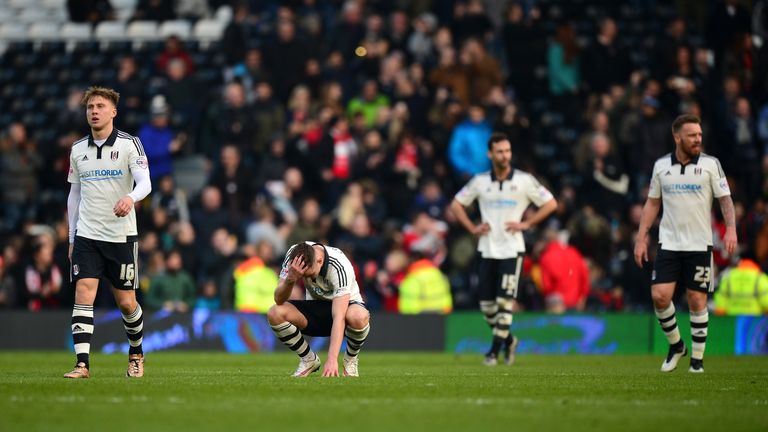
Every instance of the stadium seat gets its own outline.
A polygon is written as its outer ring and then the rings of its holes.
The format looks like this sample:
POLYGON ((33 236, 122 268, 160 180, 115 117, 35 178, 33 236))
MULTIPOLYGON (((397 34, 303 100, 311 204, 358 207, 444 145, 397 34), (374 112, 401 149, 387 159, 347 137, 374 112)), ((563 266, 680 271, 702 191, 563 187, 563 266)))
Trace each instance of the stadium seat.
POLYGON ((222 5, 216 10, 214 18, 215 20, 225 24, 229 23, 232 19, 233 15, 233 8, 228 5, 222 5))
POLYGON ((37 23, 43 21, 49 21, 50 19, 48 9, 33 7, 29 6, 23 9, 22 9, 16 19, 18 22, 28 24, 37 23))
POLYGON ((93 35, 100 41, 105 41, 126 40, 126 29, 125 24, 121 22, 103 21, 98 24, 93 35))
POLYGON ((9 22, 11 22, 15 20, 16 15, 13 9, 8 8, 0 6, 0 23, 9 22))
POLYGON ((7 6, 17 9, 33 8, 37 8, 39 2, 35 0, 6 0, 7 6))
POLYGON ((61 29, 60 34, 61 38, 67 41, 89 41, 92 37, 92 29, 90 24, 86 24, 74 23, 68 22, 63 25, 61 29))
POLYGON ((115 9, 129 9, 134 10, 138 2, 138 0, 111 0, 110 3, 113 7, 115 9))
POLYGON ((155 40, 159 38, 158 26, 156 22, 152 21, 134 21, 129 24, 126 31, 127 35, 131 40, 140 42, 142 41, 155 40))
POLYGON ((200 155, 194 155, 181 158, 174 159, 173 164, 174 179, 178 187, 182 190, 189 196, 195 196, 206 184, 208 175, 207 168, 208 162, 204 156, 200 155))
POLYGON ((194 37, 202 42, 207 42, 216 41, 220 39, 223 33, 226 24, 216 20, 208 20, 204 19, 197 22, 194 27, 194 37))
POLYGON ((0 40, 15 41, 21 41, 27 39, 27 26, 19 23, 13 22, 6 22, 1 24, 0 25, 0 40))
POLYGON ((31 40, 39 41, 48 40, 60 40, 61 38, 59 24, 54 22, 34 22, 28 29, 28 35, 31 40))
POLYGON ((176 35, 179 39, 184 40, 189 38, 191 34, 191 26, 189 22, 184 20, 176 20, 172 21, 168 21, 164 22, 160 25, 159 33, 162 38, 166 38, 172 35, 176 35))
MULTIPOLYGON (((67 0, 41 0, 41 4, 45 7, 51 9, 58 9, 66 11, 67 0)), ((114 1, 111 2, 114 3, 114 1)))

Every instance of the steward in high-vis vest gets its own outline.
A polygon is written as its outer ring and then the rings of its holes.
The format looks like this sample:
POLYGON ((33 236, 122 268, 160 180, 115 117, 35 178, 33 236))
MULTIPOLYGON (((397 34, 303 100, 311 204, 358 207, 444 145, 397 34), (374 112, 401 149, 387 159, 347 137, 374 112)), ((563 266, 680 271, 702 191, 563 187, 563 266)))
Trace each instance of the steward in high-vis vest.
POLYGON ((403 314, 438 313, 446 314, 452 311, 452 301, 450 284, 446 276, 428 259, 421 259, 411 264, 399 288, 399 311, 403 314))
POLYGON ((274 270, 264 264, 264 263, 259 257, 251 257, 237 266, 234 272, 235 288, 235 309, 242 312, 251 312, 266 313, 274 303, 274 290, 278 283, 278 277, 274 270))
POLYGON ((718 291, 714 294, 715 313, 719 315, 762 315, 768 313, 768 277, 753 260, 744 258, 739 261, 738 265, 725 271, 721 279, 718 291))

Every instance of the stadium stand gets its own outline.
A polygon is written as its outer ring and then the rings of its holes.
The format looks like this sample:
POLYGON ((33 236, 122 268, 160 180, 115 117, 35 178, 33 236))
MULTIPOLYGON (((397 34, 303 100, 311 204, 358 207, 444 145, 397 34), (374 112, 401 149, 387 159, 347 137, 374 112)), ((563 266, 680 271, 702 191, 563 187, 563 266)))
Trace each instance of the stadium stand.
MULTIPOLYGON (((56 172, 30 166, 35 176, 33 199, 1 214, 0 245, 19 270, 30 240, 23 227, 35 224, 58 227, 63 221, 67 187, 62 172, 70 142, 87 131, 76 97, 89 85, 109 85, 123 93, 117 125, 133 135, 150 120, 150 100, 162 94, 170 104, 171 128, 183 145, 174 158, 176 187, 188 197, 191 219, 178 220, 171 199, 159 193, 138 210, 146 249, 140 259, 149 276, 163 270, 150 259, 180 245, 181 224, 191 224, 197 235, 184 261, 200 286, 214 279, 221 288, 232 281, 227 272, 242 258, 246 227, 254 220, 254 201, 268 203, 277 213, 275 224, 281 233, 311 232, 325 241, 345 240, 353 253, 370 247, 338 222, 342 214, 365 213, 372 232, 384 239, 385 249, 357 262, 372 308, 384 308, 386 288, 378 276, 398 277, 386 268, 390 253, 402 250, 401 235, 421 197, 420 185, 435 178, 447 203, 463 180, 454 176, 444 154, 454 126, 463 119, 468 101, 484 105, 493 128, 513 136, 516 163, 545 179, 562 204, 549 226, 569 232, 572 244, 591 262, 593 294, 587 305, 593 310, 614 308, 610 293, 623 292, 625 309, 649 309, 645 274, 631 266, 631 240, 646 181, 639 151, 651 138, 647 132, 659 123, 665 135, 670 117, 682 112, 700 112, 705 122, 705 142, 732 176, 735 198, 743 211, 739 233, 765 270, 768 258, 763 159, 767 142, 766 47, 758 25, 752 32, 748 8, 739 5, 733 19, 722 24, 715 14, 722 2, 705 2, 680 10, 674 1, 616 3, 596 0, 524 2, 519 12, 497 8, 496 2, 456 1, 456 9, 434 0, 401 11, 387 2, 370 2, 359 12, 354 1, 324 2, 291 8, 277 1, 255 2, 251 9, 236 2, 208 1, 212 14, 196 20, 132 21, 138 0, 110 0, 115 19, 91 24, 68 21, 66 0, 0 0, 0 160, 15 160, 31 148, 56 172), (591 138, 605 132, 631 180, 631 187, 614 215, 595 212, 585 180, 591 176, 591 138), (574 95, 553 95, 548 85, 555 71, 547 56, 559 24, 571 22, 580 75, 574 95), (371 128, 346 109, 366 79, 373 79, 388 102, 371 128), (334 158, 335 137, 329 135, 329 122, 347 114, 356 151, 349 159, 334 158), (208 230, 200 221, 225 220, 224 229, 238 242, 235 251, 200 236, 208 230), (184 53, 172 56, 194 67, 158 67, 169 36, 179 36, 184 53), (602 90, 592 90, 590 62, 606 71, 627 70, 602 90), (597 35, 606 16, 617 23, 614 44, 601 51, 597 35), (321 200, 321 214, 312 224, 302 222, 301 208, 310 195, 321 200), (221 165, 221 147, 236 144, 241 160, 237 168, 221 165), (202 193, 215 177, 221 179, 218 202, 203 202, 202 193), (335 176, 343 164, 351 166, 348 179, 335 176), (21 125, 27 136, 14 139, 14 125, 21 125), (674 82, 692 83, 692 92, 673 86, 674 82), (468 37, 480 40, 479 49, 466 46, 468 37), (626 65, 617 67, 616 52, 623 54, 626 65), (361 197, 350 184, 365 185, 361 197), (645 114, 656 108, 656 120, 645 114)), ((432 217, 447 221, 447 258, 439 264, 451 279, 456 310, 474 306, 470 240, 444 212, 444 203, 432 217)), ((521 304, 528 309, 544 309, 530 262, 521 304)), ((540 245, 538 232, 526 239, 532 252, 540 245)), ((731 259, 716 252, 719 267, 726 268, 731 259)), ((276 266, 280 256, 261 259, 276 266)), ((58 264, 66 268, 60 243, 58 264)))

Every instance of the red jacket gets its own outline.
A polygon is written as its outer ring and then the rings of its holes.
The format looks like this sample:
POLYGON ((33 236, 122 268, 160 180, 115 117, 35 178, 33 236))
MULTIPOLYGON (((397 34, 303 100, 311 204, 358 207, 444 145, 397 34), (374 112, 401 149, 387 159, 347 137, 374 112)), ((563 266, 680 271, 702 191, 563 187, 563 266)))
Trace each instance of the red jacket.
POLYGON ((566 308, 576 308, 581 300, 586 298, 590 290, 589 273, 586 261, 577 249, 568 245, 564 245, 557 241, 552 241, 545 248, 540 257, 540 265, 542 277, 543 293, 545 298, 556 293, 561 296, 566 308))

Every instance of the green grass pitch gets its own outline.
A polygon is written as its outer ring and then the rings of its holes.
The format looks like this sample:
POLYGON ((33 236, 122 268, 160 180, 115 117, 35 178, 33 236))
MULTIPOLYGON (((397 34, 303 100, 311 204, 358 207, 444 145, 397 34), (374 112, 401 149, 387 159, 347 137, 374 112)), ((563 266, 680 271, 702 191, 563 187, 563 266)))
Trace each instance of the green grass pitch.
POLYGON ((59 352, 0 352, 0 431, 99 431, 103 430, 150 431, 352 431, 546 431, 550 430, 585 431, 768 431, 768 357, 709 356, 705 361, 706 372, 700 375, 687 373, 687 356, 676 371, 664 375, 658 371, 662 359, 649 356, 562 356, 520 355, 515 366, 482 367, 479 356, 425 353, 363 353, 360 362, 361 378, 323 378, 317 373, 304 380, 289 377, 298 362, 293 354, 151 353, 147 358, 145 378, 139 380, 125 378, 126 357, 122 355, 93 355, 90 380, 66 380, 60 377, 73 364, 73 355, 59 352))

